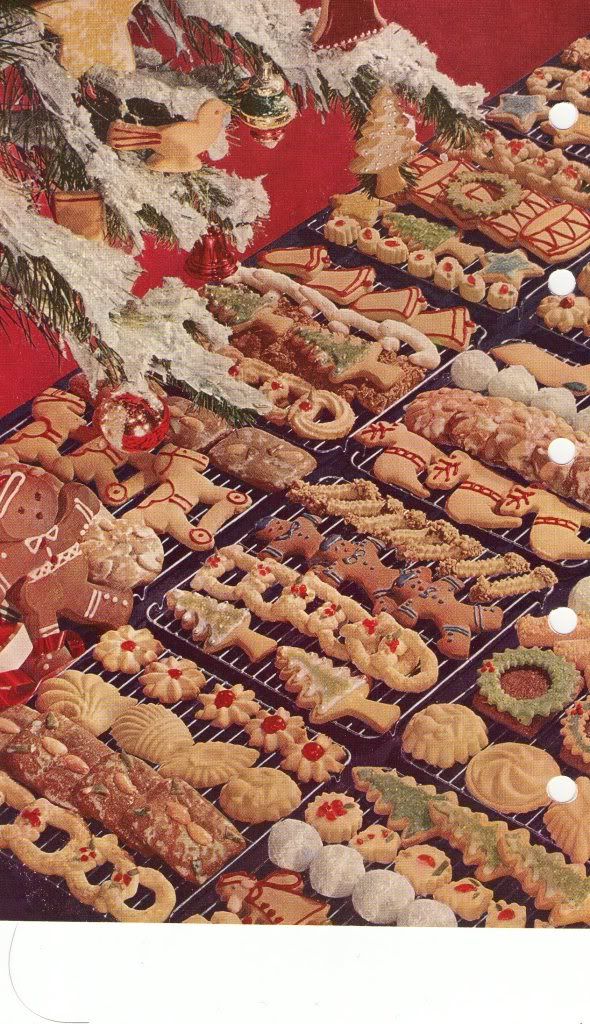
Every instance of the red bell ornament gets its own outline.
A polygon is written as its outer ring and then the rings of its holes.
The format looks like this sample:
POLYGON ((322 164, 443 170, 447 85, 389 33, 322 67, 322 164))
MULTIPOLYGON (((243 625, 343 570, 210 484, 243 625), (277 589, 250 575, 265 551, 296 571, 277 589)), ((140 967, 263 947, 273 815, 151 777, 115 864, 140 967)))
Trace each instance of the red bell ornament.
POLYGON ((381 31, 388 23, 379 11, 375 0, 322 0, 320 15, 311 37, 314 46, 319 49, 328 48, 353 49, 357 42, 381 31))
POLYGON ((204 282, 220 281, 235 273, 238 265, 238 254, 225 232, 217 225, 211 225, 207 231, 196 243, 188 257, 185 266, 188 271, 204 282))

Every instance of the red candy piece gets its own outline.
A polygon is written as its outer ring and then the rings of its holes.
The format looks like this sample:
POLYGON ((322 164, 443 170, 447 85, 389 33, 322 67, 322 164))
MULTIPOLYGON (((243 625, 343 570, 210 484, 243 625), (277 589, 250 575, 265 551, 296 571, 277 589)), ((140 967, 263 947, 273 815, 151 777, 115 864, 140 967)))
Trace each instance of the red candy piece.
POLYGON ((511 920, 515 918, 515 912, 511 908, 507 907, 498 913, 498 920, 511 920))
POLYGON ((230 691, 222 691, 217 692, 214 703, 216 708, 220 708, 229 707, 234 703, 235 699, 235 695, 230 691))
POLYGON ((432 868, 436 867, 436 861, 431 855, 427 854, 422 854, 418 856, 418 860, 423 863, 432 868))
POLYGON ((134 641, 130 640, 126 640, 121 643, 121 650, 128 651, 130 652, 135 650, 137 645, 134 641))
POLYGON ((302 754, 309 762, 316 762, 321 759, 325 752, 323 747, 318 743, 310 741, 305 744, 302 749, 302 754))
POLYGON ((168 670, 168 674, 170 678, 174 679, 178 679, 182 676, 182 672, 180 669, 176 668, 172 668, 168 670))
POLYGON ((274 734, 286 729, 286 722, 280 715, 276 714, 274 715, 270 715, 263 719, 261 729, 266 734, 274 734))

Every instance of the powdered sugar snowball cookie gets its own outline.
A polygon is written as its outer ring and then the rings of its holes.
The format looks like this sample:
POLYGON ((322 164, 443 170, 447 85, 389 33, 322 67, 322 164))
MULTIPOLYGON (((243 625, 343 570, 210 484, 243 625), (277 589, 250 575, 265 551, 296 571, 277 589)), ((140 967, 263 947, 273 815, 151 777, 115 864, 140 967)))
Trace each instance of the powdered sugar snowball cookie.
POLYGON ((377 259, 386 264, 391 265, 401 265, 407 261, 409 253, 407 245, 400 239, 396 237, 392 238, 380 238, 377 244, 375 255, 377 259))
POLYGON ((402 743, 403 751, 414 758, 440 768, 449 768, 456 763, 465 764, 488 744, 487 728, 483 720, 468 707, 457 703, 433 704, 417 712, 410 720, 403 734, 402 743))
POLYGON ((414 900, 415 894, 411 884, 402 876, 386 869, 376 869, 368 872, 357 882, 352 894, 352 901, 354 909, 359 916, 369 923, 385 925, 395 924, 399 916, 409 905, 414 900))
POLYGON ((133 523, 123 519, 117 519, 104 509, 88 527, 81 544, 81 548, 88 561, 89 569, 89 578, 92 582, 117 588, 130 589, 152 582, 162 570, 164 555, 163 543, 153 529, 141 523, 133 523))
POLYGON ((590 407, 578 412, 576 423, 576 431, 590 434, 590 407))
POLYGON ((434 283, 438 286, 446 290, 452 290, 457 288, 463 277, 463 269, 459 261, 451 257, 444 257, 437 265, 434 274, 434 283))
POLYGON ((435 256, 432 250, 424 249, 420 249, 409 252, 408 261, 408 272, 421 279, 431 279, 437 266, 435 256))
POLYGON ((94 656, 109 672, 121 672, 131 675, 135 674, 148 664, 154 661, 163 653, 164 649, 162 645, 147 628, 136 629, 130 625, 123 625, 116 629, 110 630, 103 634, 94 649, 94 656))
POLYGON ((329 898, 345 898, 350 896, 358 882, 365 875, 365 868, 363 860, 359 853, 347 846, 332 845, 323 848, 311 862, 309 870, 309 882, 313 889, 322 896, 329 898))
POLYGON ((502 397, 529 404, 538 392, 536 380, 530 372, 521 366, 510 366, 499 371, 495 377, 488 383, 488 393, 494 397, 502 397))
POLYGON ((399 851, 395 865, 395 871, 407 878, 418 895, 432 895, 438 887, 452 880, 452 870, 450 862, 446 854, 431 845, 421 844, 399 851))
POLYGON ((531 406, 550 411, 565 420, 573 426, 577 425, 577 408, 574 394, 567 388, 558 388, 546 387, 540 389, 530 402, 531 406))
POLYGON ((457 927, 457 919, 451 908, 445 904, 433 899, 418 899, 411 903, 400 913, 397 923, 398 927, 457 927))
POLYGON ((234 725, 241 726, 253 718, 260 709, 253 690, 246 689, 242 684, 227 686, 217 683, 211 692, 200 694, 198 698, 203 708, 195 713, 195 718, 205 721, 218 728, 224 729, 234 725))
POLYGON ((590 616, 590 575, 579 580, 570 591, 568 599, 568 607, 572 609, 579 615, 581 614, 590 616))
POLYGON ((141 685, 146 696, 159 701, 163 704, 174 704, 182 700, 189 700, 197 697, 201 690, 206 684, 206 678, 193 661, 180 657, 170 656, 153 662, 145 667, 139 679, 141 685))
POLYGON ((356 245, 359 251, 366 255, 375 255, 378 244, 381 238, 379 231, 371 227, 365 227, 360 232, 357 238, 356 245))
POLYGON ((476 349, 459 353, 451 363, 450 372, 453 383, 461 389, 482 392, 486 391, 490 383, 499 373, 498 367, 492 357, 481 351, 476 349))
POLYGON ((347 216, 333 216, 325 223, 323 231, 324 237, 328 240, 337 244, 347 246, 353 244, 358 237, 361 230, 361 226, 358 221, 351 217, 347 216))
POLYGON ((359 829, 362 823, 362 811, 358 803, 346 793, 326 793, 319 796, 307 806, 305 813, 305 820, 317 830, 325 843, 333 844, 347 842, 359 829))
POLYGON ((257 748, 267 753, 273 753, 282 749, 284 744, 292 740, 296 740, 307 736, 304 720, 301 716, 293 715, 285 709, 281 707, 275 710, 260 709, 254 718, 245 724, 244 729, 248 736, 248 746, 257 748))
POLYGON ((487 302, 491 307, 500 311, 507 311, 515 308, 518 301, 519 291, 514 285, 506 282, 496 281, 490 285, 487 294, 487 302))
POLYGON ((400 837, 398 833, 382 825, 376 824, 369 827, 353 836, 348 845, 359 852, 366 863, 392 864, 398 852, 400 843, 400 837))
POLYGON ((269 832, 268 845, 268 855, 271 862, 282 869, 300 872, 307 870, 311 863, 323 848, 322 841, 318 833, 312 826, 305 822, 297 819, 289 818, 274 824, 269 832))
POLYGON ((484 279, 480 274, 474 273, 463 274, 459 287, 460 296, 467 301, 478 302, 483 301, 486 291, 486 283, 484 279))

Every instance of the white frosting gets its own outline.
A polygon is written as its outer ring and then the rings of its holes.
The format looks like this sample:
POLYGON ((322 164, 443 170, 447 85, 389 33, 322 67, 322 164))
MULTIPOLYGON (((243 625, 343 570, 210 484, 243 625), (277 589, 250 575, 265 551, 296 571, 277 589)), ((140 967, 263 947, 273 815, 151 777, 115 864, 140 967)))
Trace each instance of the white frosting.
POLYGON ((296 282, 285 275, 265 268, 248 268, 240 265, 234 274, 224 280, 226 284, 243 284, 264 294, 277 291, 288 297, 303 309, 308 305, 321 312, 328 322, 336 320, 341 323, 358 330, 378 341, 387 342, 393 341, 404 342, 414 349, 414 354, 408 358, 411 363, 430 369, 440 366, 440 355, 435 345, 426 335, 409 325, 390 320, 377 323, 348 308, 340 308, 313 288, 296 282))
POLYGON ((500 371, 490 382, 488 386, 488 392, 491 396, 508 398, 512 400, 530 404, 538 391, 537 382, 531 373, 525 368, 521 366, 509 366, 500 371))
POLYGON ((274 824, 270 830, 268 842, 268 855, 271 862, 280 868, 299 872, 307 870, 310 864, 323 848, 322 840, 317 831, 305 821, 294 819, 285 819, 274 824))
POLYGON ((447 905, 433 899, 417 899, 401 911, 397 922, 398 926, 411 927, 457 927, 457 920, 453 911, 447 905))
POLYGON ((309 872, 309 880, 313 889, 323 896, 330 898, 344 898, 350 896, 359 880, 365 873, 365 867, 361 855, 355 850, 346 846, 336 845, 330 845, 323 848, 319 854, 312 861, 309 872))
POLYGON ((478 350, 468 350, 457 355, 451 365, 450 372, 453 383, 458 387, 463 389, 481 392, 485 392, 491 380, 497 376, 499 372, 498 368, 492 357, 478 350))
POLYGON ((414 889, 406 878, 392 871, 384 869, 376 869, 368 872, 357 883, 352 894, 352 902, 355 910, 359 916, 370 923, 377 924, 395 924, 401 912, 411 904, 415 896, 414 889))

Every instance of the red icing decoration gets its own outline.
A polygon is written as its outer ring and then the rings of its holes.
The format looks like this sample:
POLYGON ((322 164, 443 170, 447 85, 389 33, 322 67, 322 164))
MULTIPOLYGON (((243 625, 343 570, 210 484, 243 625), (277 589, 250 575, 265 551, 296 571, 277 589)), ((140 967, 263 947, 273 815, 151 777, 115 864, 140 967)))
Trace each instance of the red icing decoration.
POLYGON ((132 640, 126 640, 121 643, 121 650, 126 651, 135 651, 137 644, 132 640))
POLYGON ((431 855, 427 854, 422 854, 418 856, 418 860, 423 863, 432 868, 436 867, 436 861, 431 855))
POLYGON ((179 679, 182 675, 182 670, 181 670, 177 668, 172 668, 168 670, 168 675, 173 679, 179 679))
POLYGON ((459 893, 465 893, 475 891, 477 887, 471 883, 461 883, 455 886, 455 890, 459 893))
POLYGON ((347 812, 341 799, 337 799, 330 801, 324 801, 318 808, 317 813, 317 817, 322 817, 329 821, 335 821, 338 817, 345 816, 347 812))
POLYGON ((511 920, 515 918, 515 912, 511 908, 507 907, 498 913, 498 920, 511 920))

